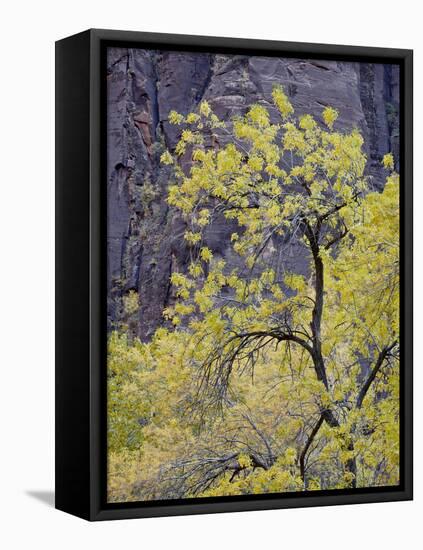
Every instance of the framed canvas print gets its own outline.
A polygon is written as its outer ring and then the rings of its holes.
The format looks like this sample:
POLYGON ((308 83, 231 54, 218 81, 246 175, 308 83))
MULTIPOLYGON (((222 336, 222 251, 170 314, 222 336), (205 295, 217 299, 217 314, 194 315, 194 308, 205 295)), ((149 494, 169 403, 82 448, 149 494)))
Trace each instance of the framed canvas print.
POLYGON ((56 507, 62 510, 92 520, 402 500, 412 499, 412 51, 404 50, 92 30, 59 41, 56 45, 56 349, 56 507))

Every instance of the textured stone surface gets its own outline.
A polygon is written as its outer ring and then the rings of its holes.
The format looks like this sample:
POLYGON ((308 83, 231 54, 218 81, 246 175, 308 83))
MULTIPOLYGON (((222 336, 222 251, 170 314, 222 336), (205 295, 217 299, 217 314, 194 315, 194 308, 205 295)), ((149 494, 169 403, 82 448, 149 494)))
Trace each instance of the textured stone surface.
MULTIPOLYGON (((171 175, 168 168, 160 166, 159 159, 165 147, 172 149, 178 138, 178 128, 169 124, 167 118, 171 109, 187 114, 203 99, 207 99, 217 114, 228 119, 235 114, 244 112, 250 104, 259 101, 275 113, 270 101, 273 83, 281 83, 289 95, 297 114, 312 113, 318 120, 324 106, 331 105, 339 110, 340 115, 336 123, 338 129, 359 128, 365 139, 369 161, 367 169, 376 188, 382 188, 384 176, 380 163, 381 156, 391 150, 398 159, 399 141, 398 103, 399 99, 399 71, 397 66, 325 61, 150 51, 135 49, 111 48, 108 53, 108 145, 107 178, 108 200, 108 311, 109 329, 125 319, 121 299, 132 289, 139 293, 141 308, 136 320, 131 319, 131 327, 143 339, 148 339, 162 320, 162 310, 174 300, 169 282, 170 273, 185 269, 188 259, 188 251, 183 239, 184 224, 176 212, 171 210, 164 200, 171 175)), ((207 243, 217 255, 224 255, 228 262, 236 266, 237 258, 232 256, 227 239, 233 229, 215 223, 207 232, 207 243)), ((295 256, 281 260, 285 267, 302 270, 301 262, 295 256)))

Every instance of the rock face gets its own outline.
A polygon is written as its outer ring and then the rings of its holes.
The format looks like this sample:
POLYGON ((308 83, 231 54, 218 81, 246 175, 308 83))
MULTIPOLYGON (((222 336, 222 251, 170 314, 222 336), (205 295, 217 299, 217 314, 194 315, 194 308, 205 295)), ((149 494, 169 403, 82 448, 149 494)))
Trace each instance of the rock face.
MULTIPOLYGON (((271 102, 272 85, 276 83, 283 85, 297 114, 310 113, 319 119, 323 108, 329 104, 340 111, 335 127, 339 129, 358 127, 364 136, 369 160, 367 170, 373 185, 379 189, 383 186, 384 174, 380 166, 381 157, 390 150, 399 158, 399 67, 394 65, 371 64, 329 61, 145 50, 139 49, 109 48, 108 54, 107 89, 108 111, 107 180, 108 206, 108 325, 110 330, 124 321, 142 340, 148 340, 163 320, 162 310, 174 300, 169 279, 173 270, 184 271, 188 261, 188 251, 183 238, 184 222, 174 210, 170 209, 165 200, 171 175, 168 168, 160 165, 160 155, 167 148, 172 150, 177 141, 179 129, 168 122, 168 114, 172 109, 184 114, 193 110, 201 100, 206 99, 219 116, 226 119, 243 112, 253 103, 260 102, 274 112, 271 102), (129 319, 123 307, 124 298, 132 289, 139 294, 140 311, 129 319)), ((207 232, 207 246, 236 266, 237 258, 232 257, 227 237, 233 230, 222 224, 214 224, 207 232)))

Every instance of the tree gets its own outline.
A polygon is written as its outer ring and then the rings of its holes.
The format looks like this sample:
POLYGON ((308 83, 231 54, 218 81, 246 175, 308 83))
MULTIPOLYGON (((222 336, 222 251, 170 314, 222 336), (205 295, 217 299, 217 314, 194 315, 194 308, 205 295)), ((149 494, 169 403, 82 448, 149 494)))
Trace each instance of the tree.
MULTIPOLYGON (((308 114, 295 118, 293 108, 281 87, 273 88, 273 106, 255 105, 228 124, 217 118, 206 101, 200 105, 198 113, 170 113, 169 121, 182 127, 181 137, 173 154, 167 151, 161 156, 175 182, 169 189, 168 203, 182 213, 188 225, 184 237, 190 247, 191 261, 186 272, 174 272, 171 278, 179 300, 163 313, 175 329, 160 329, 152 344, 156 354, 161 347, 181 350, 171 362, 162 355, 153 370, 167 397, 166 411, 143 430, 151 445, 147 453, 155 461, 154 475, 147 475, 134 494, 155 498, 398 484, 398 382, 399 332, 398 179, 391 154, 383 159, 388 175, 383 193, 371 191, 371 182, 365 175, 366 158, 362 150, 363 140, 357 129, 345 133, 334 129, 338 113, 330 107, 324 108, 321 124, 308 114), (233 268, 206 245, 207 228, 213 223, 232 223, 235 227, 230 244, 242 267, 233 268), (306 261, 303 273, 286 269, 286 256, 293 252, 306 261), (166 420, 173 419, 173 433, 169 435, 166 420), (169 382, 176 371, 184 375, 169 382), (169 447, 163 450, 163 440, 167 439, 169 447)), ((145 371, 145 365, 137 389, 145 394, 145 371)), ((148 381, 153 401, 160 398, 148 381)))

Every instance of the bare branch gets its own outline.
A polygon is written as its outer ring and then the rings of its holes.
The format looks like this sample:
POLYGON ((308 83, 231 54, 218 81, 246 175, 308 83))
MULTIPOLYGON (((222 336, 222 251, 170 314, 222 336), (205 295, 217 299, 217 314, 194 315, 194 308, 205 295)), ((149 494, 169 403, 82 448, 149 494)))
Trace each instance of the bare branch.
POLYGON ((309 449, 321 426, 324 420, 325 420, 324 413, 322 413, 319 418, 317 422, 314 426, 307 440, 305 447, 301 453, 299 463, 300 461, 300 474, 304 483, 305 481, 305 466, 306 456, 309 449))
POLYGON ((370 372, 361 389, 357 398, 356 407, 360 409, 362 405, 364 399, 372 383, 376 377, 382 366, 386 358, 393 349, 397 345, 397 341, 395 341, 389 345, 384 347, 379 354, 375 364, 373 368, 370 372))

